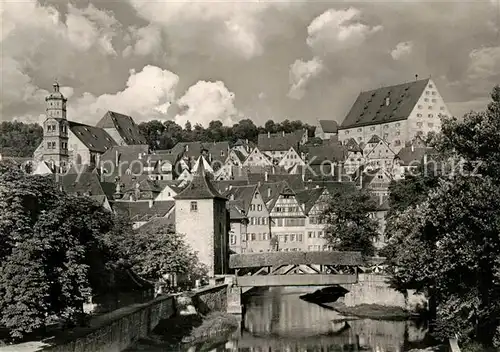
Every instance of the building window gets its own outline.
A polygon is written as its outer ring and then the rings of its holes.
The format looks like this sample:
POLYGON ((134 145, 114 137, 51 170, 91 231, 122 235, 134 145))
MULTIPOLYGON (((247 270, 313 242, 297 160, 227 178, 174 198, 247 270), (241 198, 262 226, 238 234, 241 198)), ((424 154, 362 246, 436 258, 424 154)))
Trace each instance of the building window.
POLYGON ((395 127, 396 125, 396 127, 400 127, 400 123, 396 123, 395 127))
POLYGON ((437 100, 436 99, 432 99, 432 102, 435 103, 436 103, 437 100))
POLYGON ((399 140, 395 140, 395 145, 397 146, 401 145, 401 141, 399 140))
POLYGON ((360 141, 362 141, 362 137, 358 137, 358 141, 362 142, 360 141))
POLYGON ((191 212, 197 212, 198 208, 197 206, 197 202, 196 201, 192 201, 190 204, 190 208, 191 212))
POLYGON ((428 107, 429 110, 432 110, 433 108, 432 104, 431 106, 430 104, 428 107))
POLYGON ((370 131, 374 131, 375 129, 376 128, 372 126, 371 128, 370 126, 370 131))
POLYGON ((48 142, 47 145, 47 149, 51 149, 52 145, 52 142, 48 142))
POLYGON ((422 127, 422 122, 417 122, 417 127, 420 127, 418 128, 422 127))
POLYGON ((444 111, 442 110, 445 110, 445 108, 446 107, 442 106, 441 105, 440 110, 444 111))
POLYGON ((419 113, 418 112, 417 117, 422 117, 422 115, 423 114, 419 113))
POLYGON ((345 132, 346 135, 350 133, 349 132, 347 129, 345 132))
POLYGON ((428 91, 426 91, 425 94, 428 95, 431 93, 428 91))
POLYGON ((427 102, 430 100, 427 98, 425 98, 424 101, 427 102))
POLYGON ((436 95, 436 92, 434 91, 432 91, 432 95, 436 95))
POLYGON ((358 128, 357 131, 358 132, 362 132, 362 128, 358 128))
POLYGON ((429 88, 433 88, 433 85, 431 84, 428 85, 429 88))
POLYGON ((431 129, 432 127, 433 129, 434 123, 428 123, 428 125, 431 129))
POLYGON ((418 105, 417 107, 418 109, 422 109, 423 108, 422 105, 418 105))
POLYGON ((260 203, 257 207, 257 210, 260 211, 262 210, 262 206, 260 203))
POLYGON ((433 114, 428 114, 429 119, 430 118, 433 118, 433 114))
POLYGON ((231 235, 231 245, 235 245, 236 243, 236 235, 231 235))

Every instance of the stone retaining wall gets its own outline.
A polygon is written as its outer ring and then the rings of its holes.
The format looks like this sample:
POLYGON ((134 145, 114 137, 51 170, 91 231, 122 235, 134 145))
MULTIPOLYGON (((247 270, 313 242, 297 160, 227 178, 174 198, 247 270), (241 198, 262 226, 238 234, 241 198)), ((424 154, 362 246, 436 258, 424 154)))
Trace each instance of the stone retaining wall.
POLYGON ((367 274, 359 274, 358 283, 354 284, 346 284, 340 285, 350 291, 342 298, 337 301, 343 303, 347 306, 355 306, 363 304, 374 304, 384 306, 400 307, 409 311, 415 311, 421 307, 427 306, 427 300, 423 295, 415 294, 413 290, 408 290, 406 296, 390 287, 388 282, 389 278, 383 275, 367 274))
MULTIPOLYGON (((85 328, 78 328, 66 333, 64 338, 58 338, 54 341, 55 345, 43 348, 43 352, 121 352, 141 338, 148 336, 161 320, 173 317, 176 313, 174 295, 160 297, 147 303, 132 305, 92 319, 91 327, 85 328)), ((222 311, 227 309, 227 284, 206 287, 194 291, 193 300, 199 313, 207 313, 211 311, 222 311)))

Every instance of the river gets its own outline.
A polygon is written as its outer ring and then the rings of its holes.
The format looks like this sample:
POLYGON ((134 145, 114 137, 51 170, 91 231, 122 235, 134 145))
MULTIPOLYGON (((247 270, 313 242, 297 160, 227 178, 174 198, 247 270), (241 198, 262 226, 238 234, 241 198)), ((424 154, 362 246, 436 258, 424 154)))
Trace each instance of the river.
MULTIPOLYGON (((349 320, 334 311, 303 301, 299 297, 301 293, 281 288, 273 288, 266 291, 246 297, 245 306, 245 312, 240 331, 236 332, 225 342, 203 351, 224 352, 228 351, 249 352, 266 352, 353 351, 361 350, 379 352, 397 352, 425 346, 426 329, 410 321, 380 321, 365 319, 359 319, 349 320)), ((168 348, 141 343, 128 351, 172 351, 172 347, 168 348)), ((203 350, 191 347, 188 352, 198 352, 203 350)))

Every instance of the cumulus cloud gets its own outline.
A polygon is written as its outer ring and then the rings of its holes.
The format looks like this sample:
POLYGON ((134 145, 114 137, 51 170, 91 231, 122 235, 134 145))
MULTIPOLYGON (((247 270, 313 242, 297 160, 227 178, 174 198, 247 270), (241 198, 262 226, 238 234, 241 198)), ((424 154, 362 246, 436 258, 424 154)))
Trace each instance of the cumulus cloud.
POLYGON ((262 31, 270 27, 264 17, 266 10, 271 8, 281 10, 298 6, 287 1, 278 2, 270 0, 260 1, 238 2, 205 1, 199 2, 188 0, 156 2, 137 0, 129 0, 130 4, 134 7, 140 16, 149 21, 164 28, 173 54, 189 54, 193 53, 212 56, 218 53, 220 49, 248 60, 263 53, 263 44, 269 35, 263 35, 262 31))
POLYGON ((145 56, 149 55, 153 53, 157 53, 161 48, 162 42, 162 36, 161 29, 157 26, 153 25, 149 25, 141 28, 137 28, 133 27, 129 29, 132 39, 135 42, 131 45, 128 45, 124 50, 122 55, 126 57, 132 54, 141 56, 145 56))
POLYGON ((398 43, 394 49, 390 51, 391 57, 395 60, 399 60, 406 56, 410 55, 412 53, 413 47, 413 43, 408 41, 406 42, 402 42, 398 43))
POLYGON ((307 28, 308 33, 307 44, 317 52, 322 53, 330 53, 337 52, 348 49, 355 48, 363 44, 368 37, 382 29, 382 26, 376 26, 372 27, 357 21, 361 13, 360 10, 352 7, 344 10, 329 9, 314 19, 307 28))
POLYGON ((323 71, 324 67, 323 63, 320 58, 315 57, 309 61, 297 60, 290 66, 289 76, 291 87, 288 94, 290 98, 299 100, 304 97, 307 86, 311 80, 319 75, 323 71))
POLYGON ((184 126, 188 120, 192 125, 199 124, 206 127, 212 120, 221 120, 226 125, 231 125, 235 123, 235 120, 238 116, 238 112, 234 104, 235 98, 235 94, 229 91, 223 82, 219 81, 214 82, 204 81, 199 81, 189 88, 186 92, 177 102, 181 110, 175 117, 175 122, 182 126, 184 126))
POLYGON ((179 77, 175 73, 153 66, 148 65, 138 72, 131 70, 125 89, 115 94, 106 94, 96 97, 90 93, 85 93, 81 96, 68 104, 68 109, 69 119, 74 120, 81 121, 83 116, 87 120, 95 122, 109 110, 115 111, 133 116, 136 121, 139 122, 152 118, 166 118, 166 114, 169 106, 175 98, 175 90, 179 81, 179 77))
POLYGON ((473 83, 475 90, 481 92, 491 88, 500 81, 500 46, 494 47, 485 47, 474 50, 469 54, 470 62, 467 71, 467 79, 469 80, 469 84, 473 83))
POLYGON ((1 46, 2 72, 1 111, 2 119, 6 116, 37 116, 44 111, 43 98, 48 92, 38 87, 40 81, 49 86, 54 78, 75 77, 82 81, 90 77, 95 76, 95 72, 101 69, 99 60, 106 62, 107 58, 115 53, 112 41, 119 27, 118 23, 111 13, 98 9, 91 4, 84 8, 77 8, 68 4, 65 19, 56 8, 49 6, 42 6, 35 0, 27 0, 22 2, 1 2, 0 7, 2 21, 1 46))

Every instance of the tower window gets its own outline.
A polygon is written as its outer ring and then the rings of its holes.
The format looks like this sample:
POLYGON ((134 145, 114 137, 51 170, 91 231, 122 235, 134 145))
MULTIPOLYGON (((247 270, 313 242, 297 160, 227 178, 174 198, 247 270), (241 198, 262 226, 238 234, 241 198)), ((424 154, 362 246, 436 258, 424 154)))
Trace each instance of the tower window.
POLYGON ((193 212, 197 212, 198 208, 197 203, 196 201, 192 201, 190 204, 190 211, 193 212))

